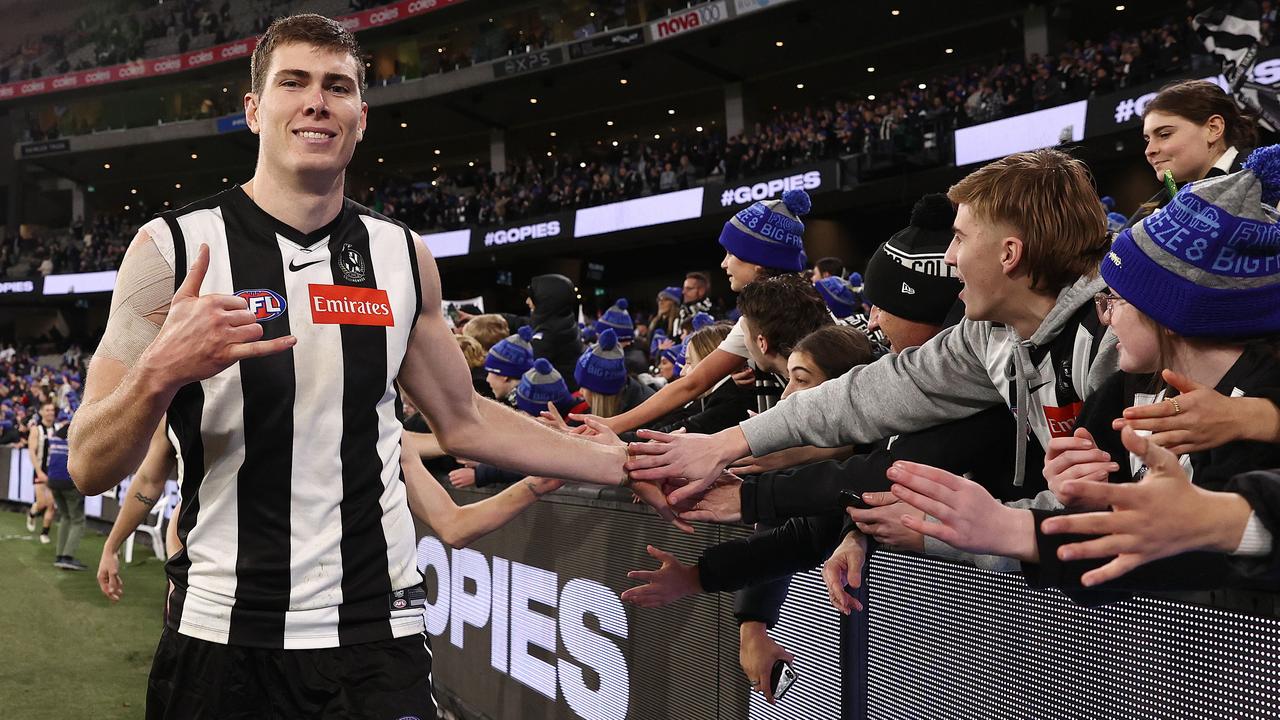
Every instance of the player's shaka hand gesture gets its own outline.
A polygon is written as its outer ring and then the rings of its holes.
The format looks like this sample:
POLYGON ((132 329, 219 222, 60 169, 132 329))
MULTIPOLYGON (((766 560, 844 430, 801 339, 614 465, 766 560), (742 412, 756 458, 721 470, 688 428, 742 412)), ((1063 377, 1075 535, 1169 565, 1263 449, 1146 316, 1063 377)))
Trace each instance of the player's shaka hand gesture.
POLYGON ((289 335, 269 340, 262 340, 263 330, 245 299, 234 295, 220 294, 199 295, 210 262, 208 245, 202 244, 182 284, 174 294, 165 320, 158 335, 143 354, 140 364, 153 371, 167 386, 178 387, 212 377, 240 360, 278 353, 296 344, 296 337, 289 335))

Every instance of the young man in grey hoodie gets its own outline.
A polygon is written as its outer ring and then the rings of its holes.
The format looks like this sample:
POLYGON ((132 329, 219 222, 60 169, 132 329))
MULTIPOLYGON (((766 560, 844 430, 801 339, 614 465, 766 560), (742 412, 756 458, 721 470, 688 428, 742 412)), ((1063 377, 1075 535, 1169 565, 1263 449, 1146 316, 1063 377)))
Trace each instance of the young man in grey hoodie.
MULTIPOLYGON (((1051 437, 1069 435, 1084 398, 1116 369, 1114 340, 1098 322, 1092 297, 1105 287, 1096 277, 1097 264, 1109 246, 1107 227, 1085 164, 1059 151, 1048 149, 1012 155, 981 168, 952 187, 947 196, 958 205, 954 238, 944 258, 964 283, 965 319, 921 347, 888 356, 779 404, 776 408, 715 435, 651 435, 658 442, 633 446, 630 467, 640 477, 667 480, 688 477, 689 483, 671 493, 673 502, 695 497, 712 482, 726 465, 744 455, 761 455, 802 444, 826 447, 868 442, 970 416, 996 403, 1006 403, 1017 419, 1016 466, 1021 469, 1029 430, 1044 447, 1051 437)), ((903 257, 904 264, 931 260, 903 257)))

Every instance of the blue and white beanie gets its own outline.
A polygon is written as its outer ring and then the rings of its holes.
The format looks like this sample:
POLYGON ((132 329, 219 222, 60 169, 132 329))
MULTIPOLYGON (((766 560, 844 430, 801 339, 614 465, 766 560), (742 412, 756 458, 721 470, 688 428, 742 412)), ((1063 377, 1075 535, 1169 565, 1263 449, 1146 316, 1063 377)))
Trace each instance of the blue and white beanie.
POLYGON ((1256 149, 1237 173, 1196 181, 1184 186, 1162 210, 1120 233, 1101 263, 1101 275, 1114 292, 1163 326, 1185 337, 1255 337, 1280 334, 1280 232, 1275 205, 1280 199, 1280 144, 1256 149))
POLYGON ((658 293, 658 299, 666 298, 678 304, 683 304, 683 293, 681 287, 672 286, 668 286, 658 293))
POLYGON ((486 371, 510 378, 519 378, 534 365, 534 352, 530 344, 534 331, 527 325, 519 328, 517 333, 501 340, 491 347, 485 358, 484 367, 486 371))
POLYGON ((614 395, 622 391, 627 382, 627 373, 623 351, 618 345, 617 337, 612 329, 606 329, 600 333, 598 343, 587 349, 577 361, 573 375, 579 386, 604 395, 614 395))
POLYGON ((855 289, 846 279, 836 276, 831 276, 817 281, 815 287, 835 317, 841 319, 848 317, 862 311, 862 301, 855 289))
POLYGON ((516 391, 515 398, 517 407, 528 414, 536 417, 543 411, 547 410, 547 402, 554 402, 558 408, 564 406, 571 400, 571 395, 560 373, 555 370, 550 361, 544 358, 539 358, 534 361, 532 368, 522 376, 516 391))
POLYGON ((1123 214, 1113 211, 1107 213, 1106 217, 1108 225, 1108 230, 1112 233, 1118 233, 1123 230, 1128 220, 1123 214))
POLYGON ((658 349, 662 342, 668 339, 666 331, 661 328, 657 328, 652 333, 649 351, 649 358, 657 358, 658 349))
POLYGON ((607 310, 595 324, 597 332, 602 333, 607 329, 612 329, 619 341, 628 341, 634 339, 634 325, 628 310, 628 299, 622 298, 607 310))
POLYGON ((737 213, 726 222, 718 241, 727 251, 745 262, 777 270, 796 272, 806 269, 808 264, 803 242, 804 225, 798 218, 811 210, 811 201, 807 193, 800 188, 784 192, 782 200, 758 201, 737 213))
POLYGON ((681 377, 687 357, 686 353, 687 347, 687 343, 682 343, 662 351, 661 357, 666 359, 672 363, 674 367, 673 372, 673 377, 681 377))
POLYGON ((714 317, 707 313, 701 311, 694 314, 691 319, 692 332, 696 332, 715 323, 714 317))

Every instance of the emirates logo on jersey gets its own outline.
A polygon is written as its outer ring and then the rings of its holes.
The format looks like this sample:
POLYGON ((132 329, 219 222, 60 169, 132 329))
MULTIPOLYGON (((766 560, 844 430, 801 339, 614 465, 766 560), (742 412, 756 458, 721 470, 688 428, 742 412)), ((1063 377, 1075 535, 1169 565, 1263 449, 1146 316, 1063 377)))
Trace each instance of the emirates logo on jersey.
POLYGON ((283 296, 269 289, 251 289, 234 292, 236 296, 245 299, 248 303, 248 309, 254 313, 256 321, 260 323, 266 322, 279 317, 284 314, 287 304, 283 296))
POLYGON ((1043 409, 1051 437, 1055 438, 1068 437, 1072 435, 1083 406, 1082 402, 1078 401, 1061 407, 1044 406, 1043 409))
POLYGON ((330 285, 310 284, 309 290, 312 320, 314 324, 360 325, 389 327, 394 326, 394 319, 387 292, 383 289, 330 285))

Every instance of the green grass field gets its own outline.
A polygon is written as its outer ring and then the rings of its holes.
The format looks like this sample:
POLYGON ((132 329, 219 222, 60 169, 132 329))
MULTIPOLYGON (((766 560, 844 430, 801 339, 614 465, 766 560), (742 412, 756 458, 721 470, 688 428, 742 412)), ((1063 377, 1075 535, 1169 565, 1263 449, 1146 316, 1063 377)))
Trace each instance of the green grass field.
POLYGON ((22 514, 0 509, 0 648, 0 717, 15 720, 51 720, 72 717, 106 720, 143 718, 147 676, 161 630, 165 585, 163 567, 143 541, 135 549, 133 565, 122 568, 124 598, 114 606, 97 588, 95 572, 106 536, 88 529, 77 556, 91 569, 79 573, 53 568, 54 545, 41 545, 35 535, 26 531, 22 514))

